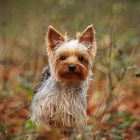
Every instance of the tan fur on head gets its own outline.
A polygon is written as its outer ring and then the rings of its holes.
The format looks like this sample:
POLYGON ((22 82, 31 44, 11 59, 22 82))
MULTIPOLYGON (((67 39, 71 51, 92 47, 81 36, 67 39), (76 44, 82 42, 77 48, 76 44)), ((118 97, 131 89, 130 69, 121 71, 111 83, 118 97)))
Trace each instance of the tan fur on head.
POLYGON ((73 40, 67 41, 63 35, 51 26, 48 27, 48 30, 46 38, 47 44, 47 51, 49 59, 49 65, 50 65, 53 76, 59 81, 69 82, 78 81, 76 82, 81 82, 87 79, 89 75, 91 68, 93 64, 94 57, 96 52, 95 39, 95 33, 92 25, 89 25, 84 31, 78 35, 77 34, 77 39, 73 40), (71 63, 72 64, 76 66, 76 69, 75 73, 70 73, 68 69, 68 67, 71 63), (82 57, 83 61, 79 61, 79 57, 82 57), (65 56, 64 60, 60 59, 65 56))

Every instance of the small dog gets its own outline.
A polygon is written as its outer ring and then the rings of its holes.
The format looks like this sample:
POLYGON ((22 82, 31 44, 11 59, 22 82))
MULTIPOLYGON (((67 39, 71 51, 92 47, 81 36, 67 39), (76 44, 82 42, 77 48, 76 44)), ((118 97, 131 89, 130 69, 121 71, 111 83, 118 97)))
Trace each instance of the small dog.
POLYGON ((49 63, 49 68, 45 68, 43 72, 44 79, 35 91, 35 94, 32 101, 31 108, 32 115, 32 119, 39 124, 49 124, 53 126, 57 126, 63 128, 73 128, 77 125, 86 123, 87 96, 87 92, 89 85, 90 79, 92 75, 92 71, 91 71, 96 53, 95 33, 92 25, 90 25, 81 33, 77 35, 76 39, 70 40, 65 36, 64 36, 54 28, 51 26, 48 27, 46 38, 47 51, 49 63))

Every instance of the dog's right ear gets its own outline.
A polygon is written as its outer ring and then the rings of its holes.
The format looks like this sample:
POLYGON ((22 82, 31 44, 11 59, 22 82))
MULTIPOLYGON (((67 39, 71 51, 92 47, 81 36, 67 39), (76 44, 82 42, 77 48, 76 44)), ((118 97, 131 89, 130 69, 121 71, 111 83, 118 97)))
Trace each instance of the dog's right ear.
POLYGON ((95 32, 93 28, 93 25, 92 24, 90 25, 81 33, 77 35, 77 39, 80 40, 78 41, 84 44, 89 44, 89 46, 87 47, 92 48, 95 41, 95 32))
POLYGON ((47 34, 45 39, 46 41, 47 46, 47 50, 51 51, 55 49, 61 44, 65 41, 65 39, 63 35, 50 25, 49 24, 47 34))

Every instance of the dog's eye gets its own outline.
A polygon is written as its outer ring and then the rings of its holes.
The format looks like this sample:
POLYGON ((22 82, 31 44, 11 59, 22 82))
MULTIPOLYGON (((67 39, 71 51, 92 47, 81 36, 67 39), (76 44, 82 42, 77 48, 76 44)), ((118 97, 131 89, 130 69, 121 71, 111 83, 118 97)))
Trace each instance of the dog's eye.
POLYGON ((78 60, 82 62, 83 62, 84 58, 83 56, 78 56, 78 60))
POLYGON ((66 58, 66 56, 62 56, 61 55, 60 60, 65 60, 66 58))

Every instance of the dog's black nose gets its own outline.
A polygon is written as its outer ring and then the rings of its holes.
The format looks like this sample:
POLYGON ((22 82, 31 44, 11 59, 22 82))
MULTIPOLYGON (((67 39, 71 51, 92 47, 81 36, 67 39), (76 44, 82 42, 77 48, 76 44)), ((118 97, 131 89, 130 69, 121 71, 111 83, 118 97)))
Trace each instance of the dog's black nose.
POLYGON ((69 71, 72 72, 74 72, 76 69, 76 65, 72 64, 71 64, 67 67, 69 67, 69 71))

